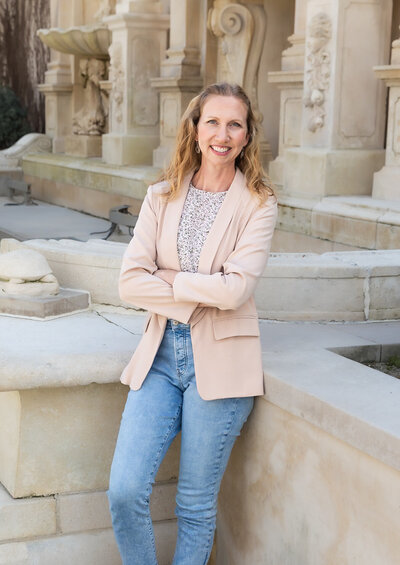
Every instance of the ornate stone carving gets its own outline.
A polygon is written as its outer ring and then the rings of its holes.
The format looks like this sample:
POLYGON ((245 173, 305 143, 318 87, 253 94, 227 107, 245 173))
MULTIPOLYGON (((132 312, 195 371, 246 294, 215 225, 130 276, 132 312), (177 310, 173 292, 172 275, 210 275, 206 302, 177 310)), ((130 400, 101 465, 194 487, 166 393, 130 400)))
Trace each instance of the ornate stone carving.
POLYGON ((106 121, 106 113, 104 108, 100 85, 100 81, 107 79, 108 63, 99 59, 82 59, 80 62, 80 73, 84 80, 84 100, 82 108, 76 114, 73 119, 73 133, 80 135, 100 135, 104 133, 106 121))
POLYGON ((110 56, 110 79, 112 86, 110 101, 113 120, 117 122, 121 124, 123 115, 122 112, 122 105, 124 97, 125 74, 124 73, 122 61, 122 44, 113 42, 109 50, 110 56))
MULTIPOLYGON (((257 86, 259 66, 263 47, 266 29, 266 17, 263 5, 253 3, 247 6, 237 3, 230 3, 225 0, 215 0, 214 7, 210 10, 208 18, 208 28, 219 38, 218 45, 218 54, 217 77, 218 81, 225 81, 240 84, 250 96, 255 115, 260 123, 264 120, 258 108, 257 86)), ((261 135, 261 144, 266 146, 263 150, 266 154, 270 152, 269 147, 261 135)))
POLYGON ((94 15, 94 20, 99 22, 102 21, 103 17, 106 17, 115 14, 116 2, 116 0, 101 0, 99 8, 95 14, 94 15))
POLYGON ((324 106, 326 98, 325 94, 328 88, 331 69, 331 59, 330 54, 326 47, 331 37, 332 30, 331 20, 327 14, 322 12, 315 15, 311 20, 308 33, 308 37, 306 51, 307 55, 306 84, 307 88, 304 99, 304 103, 306 107, 311 109, 312 115, 308 124, 308 129, 313 132, 324 126, 325 111, 324 106))
POLYGON ((23 156, 28 153, 32 153, 52 152, 52 141, 50 137, 44 134, 34 133, 30 133, 22 137, 12 146, 4 150, 0 151, 0 167, 14 167, 21 166, 23 156))
POLYGON ((29 249, 19 249, 0 255, 0 295, 48 296, 58 294, 59 290, 59 284, 50 267, 47 262, 46 258, 37 251, 29 249))

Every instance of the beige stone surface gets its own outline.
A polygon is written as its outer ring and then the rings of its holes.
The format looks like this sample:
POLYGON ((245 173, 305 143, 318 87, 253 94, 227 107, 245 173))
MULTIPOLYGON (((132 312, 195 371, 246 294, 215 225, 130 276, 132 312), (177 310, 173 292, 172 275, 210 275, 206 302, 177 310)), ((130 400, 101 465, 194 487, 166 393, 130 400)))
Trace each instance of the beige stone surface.
POLYGON ((107 496, 105 491, 98 492, 87 492, 67 494, 59 494, 55 495, 55 500, 57 505, 57 509, 59 533, 66 534, 88 530, 112 528, 107 496))
POLYGON ((134 167, 120 167, 107 164, 98 159, 88 159, 57 154, 37 154, 23 157, 23 169, 25 175, 81 187, 128 196, 142 200, 146 193, 148 185, 155 182, 160 173, 160 169, 148 166, 134 167))
MULTIPOLYGON (((106 491, 100 491, 96 492, 86 492, 67 494, 59 494, 54 496, 57 509, 58 523, 59 533, 66 534, 88 530, 103 529, 112 527, 108 500, 106 491)), ((175 520, 175 506, 176 482, 158 482, 154 485, 151 497, 150 504, 151 514, 153 522, 159 522, 165 520, 175 520)), ((0 497, 0 510, 1 508, 1 495, 0 497)))
MULTIPOLYGON (((0 480, 14 498, 81 491, 104 489, 108 488, 109 474, 121 417, 127 393, 126 387, 118 383, 114 384, 35 389, 11 393, 0 393, 0 480)), ((179 441, 174 441, 157 475, 157 481, 169 481, 177 478, 179 441)))
POLYGON ((57 536, 21 542, 7 543, 0 545, 0 565, 70 565, 74 563, 81 565, 121 565, 121 560, 112 530, 107 530, 85 533, 73 534, 66 536, 57 536))
POLYGON ((313 235, 329 240, 336 241, 345 244, 354 245, 365 248, 375 249, 377 222, 371 219, 358 219, 348 216, 343 216, 316 210, 313 214, 312 219, 312 231, 313 235))
POLYGON ((260 398, 233 451, 221 489, 217 535, 217 564, 222 565, 273 565, 285 563, 314 565, 329 564, 398 565, 398 532, 400 524, 397 508, 400 495, 400 473, 297 417, 260 398))
MULTIPOLYGON (((15 443, 6 445, 6 449, 1 458, 0 480, 14 497, 21 497, 104 488, 108 483, 109 472, 121 415, 126 395, 126 388, 119 384, 101 385, 93 385, 82 387, 20 391, 19 396, 20 407, 16 416, 14 406, 8 406, 3 403, 3 409, 0 417, 2 421, 14 421, 19 428, 15 443), (10 468, 10 460, 16 460, 16 467, 10 468)), ((7 434, 7 429, 1 424, 0 435, 7 434)))
POLYGON ((72 155, 85 158, 90 157, 100 157, 102 153, 102 136, 98 135, 73 135, 65 137, 65 154, 72 155))
POLYGON ((285 153, 284 191, 294 196, 319 197, 351 194, 358 195, 371 195, 372 189, 373 173, 381 169, 384 163, 384 150, 362 150, 355 149, 341 150, 302 147, 300 148, 288 148, 285 153))
POLYGON ((53 318, 64 315, 87 310, 90 304, 90 296, 88 292, 84 291, 71 290, 62 288, 56 296, 34 296, 18 295, 4 296, 0 295, 0 313, 15 316, 34 318, 42 320, 53 318))
POLYGON ((6 490, 0 484, 0 546, 4 541, 17 539, 30 538, 54 534, 56 533, 56 502, 54 497, 42 497, 18 500, 14 500, 6 490))
POLYGON ((400 249, 400 226, 388 223, 379 223, 377 226, 377 230, 376 249, 400 249))
POLYGON ((153 151, 157 146, 159 142, 159 135, 147 136, 143 135, 119 135, 111 133, 103 136, 103 142, 102 157, 105 162, 116 165, 152 165, 153 159, 153 151))
POLYGON ((175 481, 173 482, 156 483, 153 489, 150 502, 150 508, 153 522, 157 522, 165 520, 175 520, 175 501, 177 485, 175 481))

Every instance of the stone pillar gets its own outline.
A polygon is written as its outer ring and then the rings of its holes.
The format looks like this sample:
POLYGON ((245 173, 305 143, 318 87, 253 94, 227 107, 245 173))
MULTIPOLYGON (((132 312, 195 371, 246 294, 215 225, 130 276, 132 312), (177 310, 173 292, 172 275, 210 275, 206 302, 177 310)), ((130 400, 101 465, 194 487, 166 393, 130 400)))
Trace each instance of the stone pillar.
POLYGON ((387 129, 386 152, 385 166, 381 170, 374 174, 372 194, 374 198, 390 200, 400 200, 400 38, 392 43, 392 51, 391 64, 387 66, 374 67, 374 70, 377 77, 383 80, 389 88, 388 121, 387 129))
POLYGON ((383 144, 385 125, 385 88, 373 75, 371 68, 374 64, 385 63, 389 56, 391 14, 392 0, 371 0, 367 2, 356 0, 309 0, 307 6, 304 92, 300 148, 288 148, 285 153, 284 176, 284 191, 289 194, 313 198, 335 195, 356 194, 371 194, 373 173, 382 167, 384 160, 383 144))
MULTIPOLYGON (((257 87, 259 66, 264 42, 267 22, 263 2, 256 0, 247 4, 229 0, 214 0, 213 8, 210 12, 208 24, 209 28, 218 39, 217 58, 217 80, 236 83, 242 86, 249 95, 256 116, 261 124, 263 117, 259 111, 257 87)), ((266 167, 272 156, 269 143, 264 137, 261 127, 260 137, 261 157, 263 162, 266 167)))
POLYGON ((170 0, 170 17, 171 21, 170 38, 170 44, 167 54, 167 58, 162 62, 160 76, 152 80, 152 86, 160 95, 160 144, 153 154, 153 165, 164 168, 169 162, 173 149, 179 121, 190 100, 200 91, 203 85, 203 81, 200 75, 200 33, 199 26, 200 4, 199 0, 170 0))
POLYGON ((287 148, 300 146, 302 113, 302 106, 304 74, 305 40, 305 27, 307 0, 296 0, 295 9, 295 20, 294 33, 287 39, 292 45, 282 53, 282 70, 277 72, 268 72, 268 81, 274 83, 280 90, 280 113, 279 136, 279 153, 276 159, 269 164, 269 176, 279 191, 283 186, 284 164, 284 156, 287 148))
POLYGON ((151 164, 153 151, 159 142, 159 121, 157 93, 151 88, 151 79, 160 75, 160 62, 165 55, 169 17, 162 13, 161 3, 155 0, 120 0, 116 7, 116 14, 104 19, 112 33, 110 78, 111 82, 109 133, 103 136, 103 160, 108 163, 119 165, 136 165, 151 164))
MULTIPOLYGON (((50 61, 48 65, 48 69, 45 74, 45 83, 38 85, 38 90, 45 95, 45 126, 46 134, 50 136, 53 140, 53 153, 62 153, 65 149, 65 136, 72 134, 72 108, 71 104, 72 96, 72 80, 71 67, 73 63, 73 57, 50 48, 50 61)), ((51 0, 50 9, 51 27, 63 27, 64 21, 68 14, 66 3, 58 0, 51 0)))

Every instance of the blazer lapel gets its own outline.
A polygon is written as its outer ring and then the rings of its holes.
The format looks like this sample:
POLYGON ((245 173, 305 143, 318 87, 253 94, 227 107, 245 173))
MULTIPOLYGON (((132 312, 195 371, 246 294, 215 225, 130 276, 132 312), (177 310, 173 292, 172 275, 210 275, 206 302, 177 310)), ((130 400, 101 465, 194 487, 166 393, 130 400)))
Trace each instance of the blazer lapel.
POLYGON ((227 228, 240 201, 245 187, 245 177, 239 169, 236 169, 236 173, 233 181, 218 212, 214 222, 209 232, 202 249, 199 260, 198 272, 204 274, 209 274, 211 271, 212 264, 219 245, 227 228))

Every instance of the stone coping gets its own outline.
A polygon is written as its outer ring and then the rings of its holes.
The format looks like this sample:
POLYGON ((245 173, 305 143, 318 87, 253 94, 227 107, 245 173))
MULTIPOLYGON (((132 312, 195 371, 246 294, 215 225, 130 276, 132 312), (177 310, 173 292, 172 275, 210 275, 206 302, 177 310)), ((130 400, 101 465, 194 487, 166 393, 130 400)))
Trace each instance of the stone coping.
MULTIPOLYGON (((384 346, 400 349, 400 322, 381 322, 357 324, 285 323, 260 321, 265 377, 265 399, 302 418, 393 467, 400 469, 400 410, 400 381, 328 350, 338 348, 365 350, 372 359, 379 360, 384 346)), ((44 388, 84 386, 94 382, 103 383, 118 382, 122 370, 139 342, 144 320, 141 314, 128 315, 98 310, 45 322, 41 322, 0 316, 0 391, 44 388)))
POLYGON ((301 233, 339 243, 351 245, 366 249, 400 249, 400 201, 378 199, 367 196, 332 196, 319 199, 303 198, 279 193, 278 198, 280 206, 279 211, 278 227, 285 230, 301 233))
POLYGON ((104 162, 99 158, 84 158, 63 154, 29 154, 23 158, 22 164, 24 175, 50 180, 55 182, 87 188, 108 193, 124 195, 136 199, 143 200, 149 185, 155 182, 161 173, 161 169, 151 166, 124 166, 110 165, 104 162))
MULTIPOLYGON (((318 253, 272 253, 265 271, 258 284, 255 295, 257 308, 261 318, 284 320, 305 320, 350 321, 374 319, 400 319, 400 250, 364 250, 356 251, 318 253)), ((61 285, 70 288, 77 288, 89 291, 94 303, 133 308, 120 300, 118 293, 118 281, 122 256, 128 244, 98 240, 83 242, 71 240, 30 240, 22 243, 12 239, 2 239, 0 249, 2 253, 26 246, 44 254, 61 285)))

